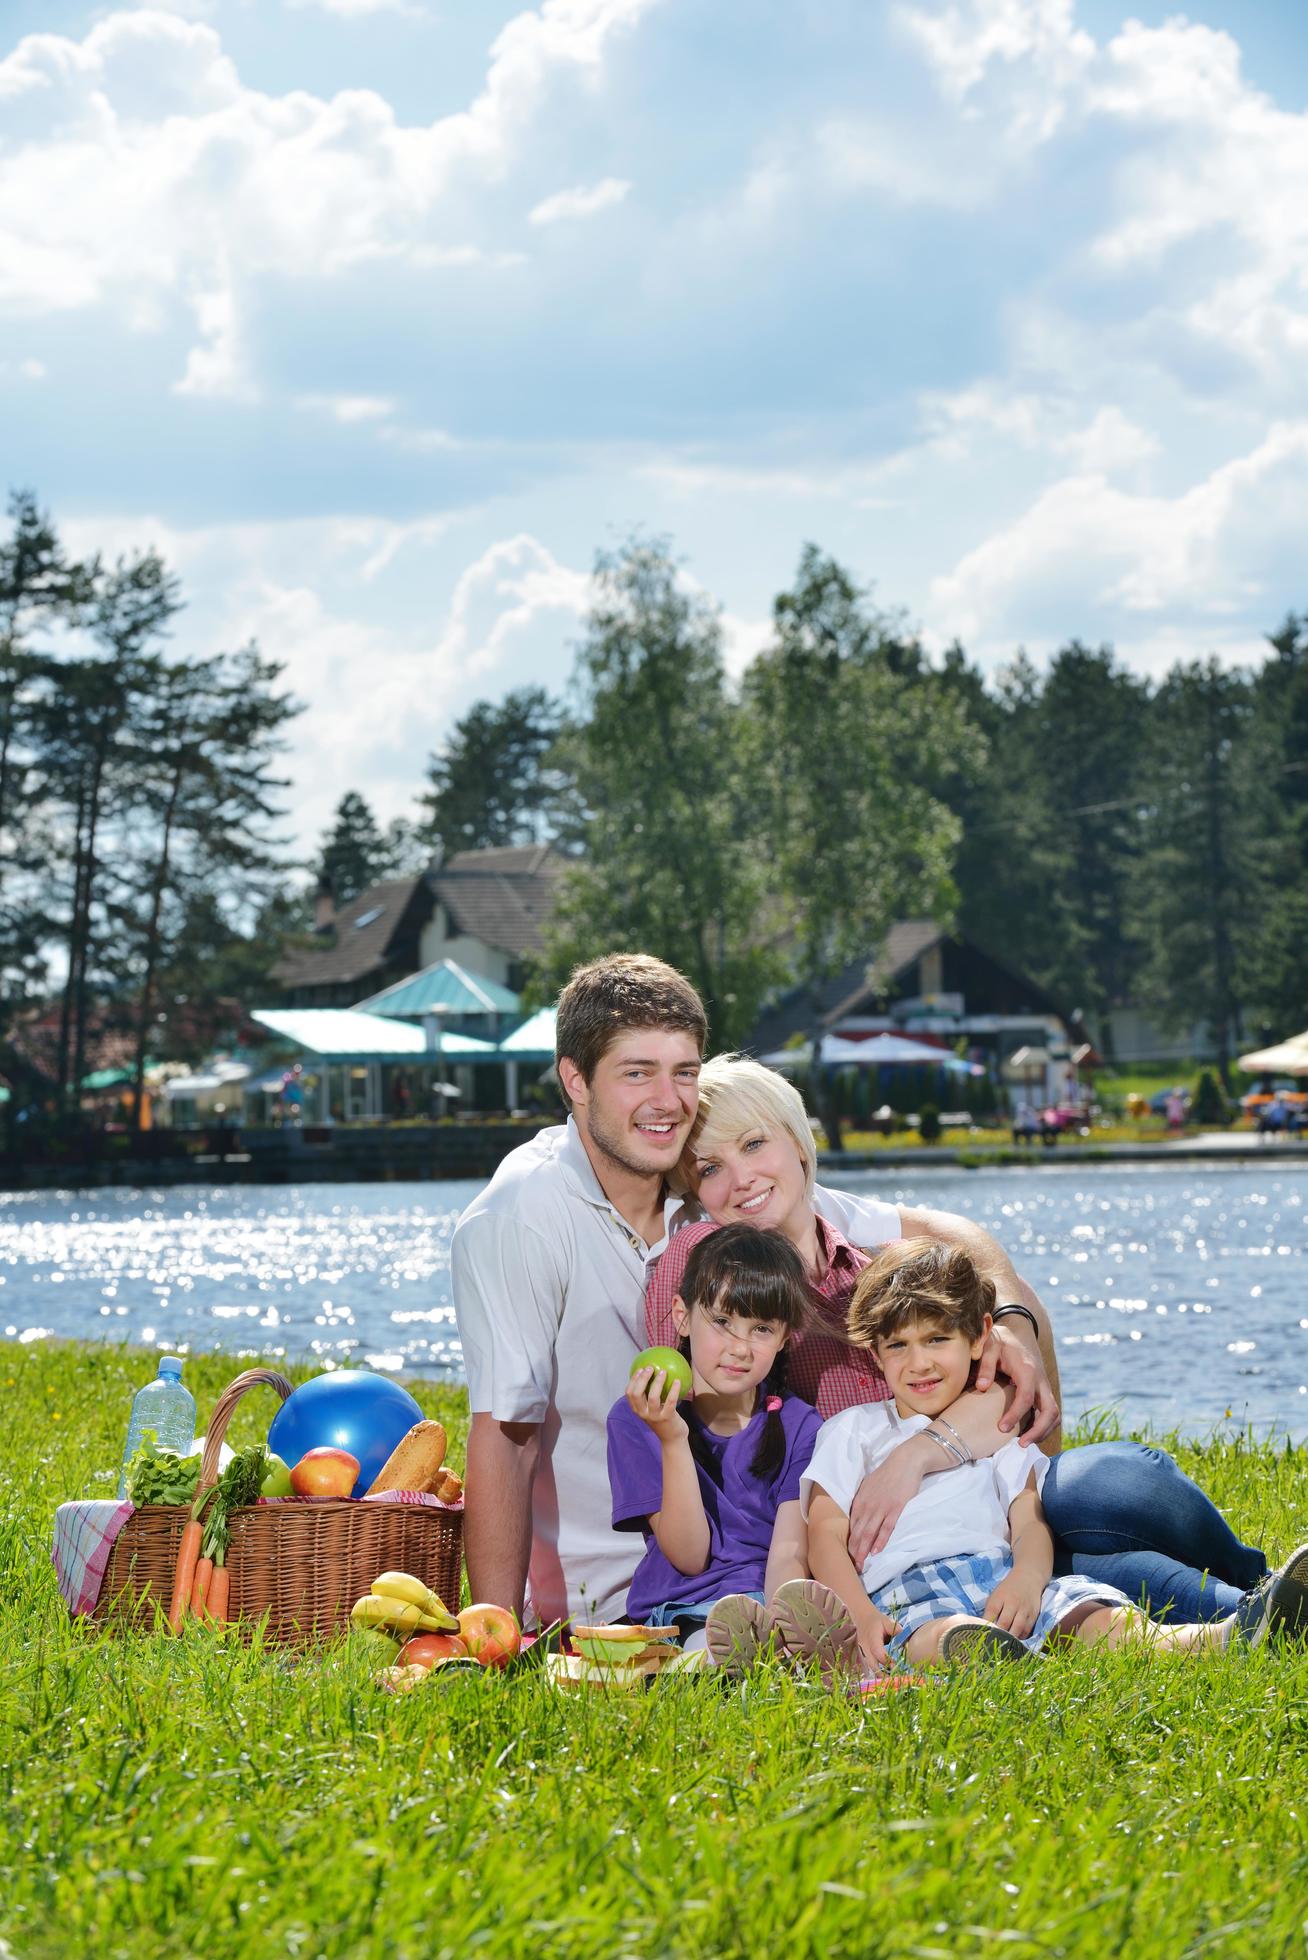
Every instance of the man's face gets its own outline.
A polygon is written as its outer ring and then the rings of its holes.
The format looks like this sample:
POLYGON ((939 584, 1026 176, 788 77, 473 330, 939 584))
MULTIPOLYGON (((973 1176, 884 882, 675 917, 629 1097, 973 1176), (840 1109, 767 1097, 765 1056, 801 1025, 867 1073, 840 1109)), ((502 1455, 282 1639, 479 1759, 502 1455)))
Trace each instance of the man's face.
POLYGON ((568 1059, 560 1059, 559 1072, 577 1121, 596 1150, 620 1168, 641 1176, 664 1176, 676 1166, 698 1107, 698 1080, 701 1064, 697 1045, 691 1034, 665 1029, 639 1029, 621 1033, 604 1054, 588 1084, 568 1059))

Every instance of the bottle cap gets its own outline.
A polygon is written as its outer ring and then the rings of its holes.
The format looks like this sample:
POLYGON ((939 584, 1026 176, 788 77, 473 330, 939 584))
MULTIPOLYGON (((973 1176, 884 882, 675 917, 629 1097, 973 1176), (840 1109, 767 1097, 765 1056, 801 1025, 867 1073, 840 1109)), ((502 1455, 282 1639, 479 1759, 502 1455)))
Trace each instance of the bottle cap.
POLYGON ((180 1377, 183 1366, 183 1359, 177 1356, 166 1355, 160 1358, 158 1366, 158 1373, 180 1377))

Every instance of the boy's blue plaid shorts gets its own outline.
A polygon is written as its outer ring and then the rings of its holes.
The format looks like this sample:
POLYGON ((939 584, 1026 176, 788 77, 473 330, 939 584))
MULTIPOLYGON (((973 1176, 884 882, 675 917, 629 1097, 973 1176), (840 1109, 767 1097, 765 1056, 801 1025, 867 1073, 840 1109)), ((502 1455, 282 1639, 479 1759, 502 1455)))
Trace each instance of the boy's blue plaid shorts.
MULTIPOLYGON (((985 1618, 985 1602, 1002 1579, 1013 1569, 1011 1558, 978 1554, 957 1556, 915 1565, 870 1595, 874 1604, 885 1614, 899 1621, 899 1630, 888 1646, 888 1658, 898 1660, 911 1634, 930 1621, 960 1613, 985 1618)), ((1131 1602, 1121 1590, 1084 1576, 1076 1574, 1052 1578, 1044 1589, 1039 1617, 1024 1643, 1032 1653, 1038 1652, 1053 1629, 1075 1608, 1089 1604, 1129 1606, 1131 1602)))

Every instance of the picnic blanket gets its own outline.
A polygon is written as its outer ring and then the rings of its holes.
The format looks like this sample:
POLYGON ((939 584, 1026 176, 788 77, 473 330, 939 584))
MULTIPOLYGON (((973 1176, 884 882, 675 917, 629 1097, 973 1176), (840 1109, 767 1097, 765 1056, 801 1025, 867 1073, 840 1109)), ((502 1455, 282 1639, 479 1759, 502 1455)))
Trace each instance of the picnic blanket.
MULTIPOLYGON (((75 1618, 95 1612, 113 1545, 136 1509, 128 1500, 86 1499, 67 1502, 58 1507, 55 1519, 52 1557, 61 1596, 75 1618)), ((411 1492, 384 1492, 358 1500, 367 1503, 400 1503, 452 1508, 430 1494, 411 1492)), ((260 1503, 296 1504, 322 1501, 294 1496, 280 1499, 259 1499, 260 1503)))

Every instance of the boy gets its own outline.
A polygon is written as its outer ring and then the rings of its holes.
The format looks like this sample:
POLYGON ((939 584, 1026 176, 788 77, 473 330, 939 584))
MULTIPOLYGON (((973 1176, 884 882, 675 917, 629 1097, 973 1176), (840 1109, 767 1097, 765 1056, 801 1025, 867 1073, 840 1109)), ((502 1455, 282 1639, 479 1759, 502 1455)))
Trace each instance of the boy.
POLYGON ((903 1659, 913 1663, 951 1662, 980 1654, 1015 1660, 1035 1655, 1053 1634, 1116 1646, 1134 1638, 1168 1650, 1260 1643, 1273 1628, 1308 1636, 1308 1547, 1302 1549, 1224 1621, 1166 1628, 1147 1623, 1122 1592, 1081 1575, 1053 1578, 1053 1541, 1039 1502, 1049 1459, 1011 1442, 986 1461, 974 1462, 941 1414, 966 1386, 990 1326, 995 1291, 964 1251, 933 1241, 907 1240, 887 1247, 861 1274, 848 1310, 850 1341, 873 1349, 895 1399, 849 1409, 824 1425, 801 1489, 814 1583, 789 1588, 782 1634, 790 1647, 854 1659, 856 1647, 876 1669, 903 1659), (960 1466, 954 1475, 929 1479, 905 1509, 886 1547, 855 1570, 848 1551, 849 1506, 861 1481, 906 1435, 925 1433, 960 1466))

